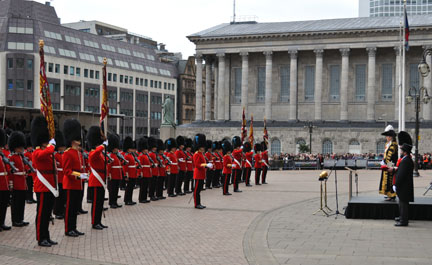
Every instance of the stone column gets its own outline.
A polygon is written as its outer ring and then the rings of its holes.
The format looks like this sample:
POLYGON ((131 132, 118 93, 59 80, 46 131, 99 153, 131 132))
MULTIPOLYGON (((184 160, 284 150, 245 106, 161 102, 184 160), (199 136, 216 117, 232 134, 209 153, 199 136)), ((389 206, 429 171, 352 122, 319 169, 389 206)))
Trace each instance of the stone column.
POLYGON ((321 49, 316 49, 318 50, 314 50, 314 51, 316 55, 315 84, 315 92, 314 96, 315 100, 315 115, 314 117, 316 121, 318 121, 322 120, 322 89, 323 79, 322 81, 323 73, 323 52, 325 52, 321 49))
POLYGON ((241 95, 241 100, 242 110, 244 107, 246 117, 248 117, 248 73, 249 69, 248 62, 248 53, 246 52, 244 52, 239 54, 242 58, 242 66, 241 95))
POLYGON ((399 46, 394 47, 394 48, 396 56, 395 79, 395 91, 394 95, 395 103, 395 113, 394 120, 397 121, 398 121, 399 117, 399 90, 401 82, 400 70, 401 64, 401 59, 400 46, 399 46))
POLYGON ((273 119, 272 118, 272 67, 272 56, 273 52, 269 51, 265 52, 264 53, 264 54, 266 58, 266 69, 265 90, 265 113, 264 117, 269 120, 273 119))
MULTIPOLYGON (((421 109, 423 109, 423 119, 426 121, 430 121, 431 119, 431 112, 432 102, 427 103, 429 104, 425 104, 421 103, 421 109)), ((423 79, 423 86, 426 88, 429 95, 432 95, 432 76, 430 72, 428 75, 428 76, 423 79)), ((432 59, 431 55, 427 55, 426 58, 426 62, 430 67, 432 64, 432 59)), ((424 49, 428 49, 432 47, 430 46, 426 46, 422 48, 424 49)), ((421 78, 422 78, 421 74, 420 77, 421 78)))
POLYGON ((203 93, 202 80, 202 55, 200 54, 196 54, 195 58, 196 58, 196 107, 196 115, 195 120, 198 121, 202 121, 203 116, 202 113, 203 106, 202 97, 203 93))
MULTIPOLYGON (((0 83, 0 105, 3 106, 7 106, 7 99, 6 101, 8 88, 7 87, 7 73, 6 75, 7 69, 7 60, 6 53, 1 53, 0 56, 0 80, 4 80, 0 83)), ((37 71, 33 71, 38 75, 36 79, 36 74, 34 74, 34 91, 39 91, 38 86, 39 88, 39 72, 37 71)), ((39 96, 39 92, 36 97, 36 92, 34 92, 34 108, 37 108, 37 101, 39 101, 40 103, 39 96)), ((39 66, 41 62, 36 62, 37 58, 39 58, 39 56, 35 56, 34 59, 34 67, 39 66)))
POLYGON ((218 67, 215 61, 213 65, 214 71, 214 78, 215 82, 214 86, 213 103, 213 120, 217 120, 217 116, 218 100, 218 67))
POLYGON ((64 83, 64 79, 60 79, 60 110, 64 110, 64 103, 65 97, 64 90, 65 92, 64 83))
POLYGON ((230 59, 226 55, 225 58, 225 74, 224 97, 224 120, 228 121, 229 119, 230 121, 230 109, 231 91, 231 84, 230 79, 231 75, 232 63, 230 59))
POLYGON ((340 49, 340 50, 342 57, 341 76, 340 97, 340 120, 343 121, 347 121, 348 119, 348 90, 349 68, 349 55, 350 49, 346 48, 342 49, 340 49))
POLYGON ((375 71, 376 65, 376 49, 377 48, 373 47, 371 48, 367 48, 368 56, 368 70, 367 91, 367 120, 370 121, 374 121, 375 119, 375 104, 376 82, 376 75, 375 71))
MULTIPOLYGON (((134 101, 133 108, 133 116, 134 118, 132 120, 132 139, 136 139, 136 108, 136 89, 133 89, 133 103, 134 101)), ((164 99, 164 97, 162 94, 162 99, 164 99)))
POLYGON ((225 103, 224 105, 225 97, 225 87, 224 89, 225 81, 225 54, 223 53, 219 53, 221 54, 217 54, 219 62, 218 71, 219 69, 218 78, 218 92, 217 99, 218 97, 217 104, 217 120, 222 121, 225 119, 225 103))
POLYGON ((298 51, 296 50, 292 50, 287 53, 289 53, 291 58, 290 65, 290 100, 289 111, 290 109, 289 116, 289 120, 294 121, 297 119, 297 65, 298 51))
POLYGON ((209 121, 211 118, 211 99, 212 75, 211 59, 212 58, 208 57, 206 59, 206 82, 205 101, 205 121, 209 121))

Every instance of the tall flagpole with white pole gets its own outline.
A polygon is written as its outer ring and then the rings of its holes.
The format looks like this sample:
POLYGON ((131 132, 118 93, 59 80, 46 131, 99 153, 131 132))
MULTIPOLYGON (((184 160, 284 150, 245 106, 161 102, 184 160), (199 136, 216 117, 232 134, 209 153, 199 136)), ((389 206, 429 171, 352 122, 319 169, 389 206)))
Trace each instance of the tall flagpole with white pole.
POLYGON ((402 57, 402 90, 401 94, 402 120, 401 130, 405 131, 405 82, 405 74, 406 54, 406 47, 405 49, 406 41, 405 35, 406 27, 406 20, 405 16, 407 15, 406 12, 406 0, 404 0, 404 29, 403 33, 404 37, 403 38, 402 57))
POLYGON ((398 132, 402 131, 402 63, 403 65, 402 59, 403 39, 403 22, 401 19, 400 26, 400 31, 399 48, 398 46, 399 52, 399 66, 398 71, 399 69, 398 76, 398 80, 397 78, 398 86, 398 132))

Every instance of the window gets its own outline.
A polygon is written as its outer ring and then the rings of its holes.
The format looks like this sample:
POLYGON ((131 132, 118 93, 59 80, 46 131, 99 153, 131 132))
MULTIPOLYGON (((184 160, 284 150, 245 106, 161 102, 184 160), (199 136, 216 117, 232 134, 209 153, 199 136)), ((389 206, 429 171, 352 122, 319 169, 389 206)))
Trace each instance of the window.
POLYGON ((64 74, 67 75, 68 73, 68 66, 66 65, 64 65, 64 74))
POLYGON ((22 58, 17 58, 16 61, 16 68, 20 69, 24 68, 24 59, 22 58))
POLYGON ((314 99, 315 78, 315 67, 313 66, 306 66, 305 71, 305 101, 313 101, 314 99))
POLYGON ((359 141, 357 140, 351 140, 349 143, 349 150, 348 152, 352 154, 361 154, 361 146, 359 141))
POLYGON ((161 90, 162 86, 162 82, 160 80, 158 83, 158 88, 160 88, 161 90))
POLYGON ((12 90, 14 86, 13 80, 12 79, 8 79, 8 90, 12 90))
POLYGON ((85 60, 86 60, 90 61, 95 62, 95 58, 94 55, 87 54, 85 53, 79 53, 80 59, 85 60))
POLYGON ((56 54, 55 48, 50 46, 45 45, 44 48, 44 52, 47 53, 56 54))
POLYGON ((94 78, 94 70, 90 70, 90 78, 94 78))
POLYGON ((257 84, 257 102, 264 102, 265 94, 265 86, 266 80, 265 71, 265 67, 258 67, 258 74, 257 79, 258 77, 257 84))
POLYGON ((99 88, 86 88, 85 91, 85 96, 88 97, 94 97, 98 98, 99 96, 99 88))
POLYGON ((9 29, 9 33, 24 34, 33 34, 33 28, 27 27, 14 27, 10 26, 9 29))
POLYGON ((76 70, 75 74, 76 72, 76 76, 80 76, 81 74, 81 68, 77 67, 76 70))
POLYGON ((109 45, 103 44, 101 45, 103 50, 111 51, 112 52, 116 52, 114 47, 109 45))
POLYGON ((15 42, 8 42, 8 47, 6 47, 10 50, 25 50, 32 51, 33 49, 33 43, 29 43, 15 42))
POLYGON ((76 58, 76 54, 75 51, 68 50, 59 48, 59 54, 63 56, 72 58, 76 58))
POLYGON ((148 66, 146 66, 146 71, 150 73, 158 74, 158 70, 156 68, 148 66))
POLYGON ((31 59, 27 59, 27 69, 32 70, 33 68, 33 60, 31 59))
POLYGON ((117 74, 113 74, 113 82, 117 82, 117 74))
POLYGON ((340 66, 338 65, 333 65, 331 66, 330 67, 330 100, 333 101, 337 101, 339 100, 340 92, 340 66))
POLYGON ((81 94, 81 87, 79 86, 66 85, 65 88, 65 95, 74 96, 80 96, 81 94))
POLYGON ((29 108, 33 108, 33 101, 29 101, 31 100, 27 101, 27 103, 26 107, 29 108))
POLYGON ((119 60, 115 60, 116 67, 117 66, 127 68, 129 68, 129 63, 124 61, 119 60))
POLYGON ((365 101, 366 87, 366 65, 362 64, 363 65, 356 65, 355 74, 355 86, 356 84, 355 100, 358 101, 365 101))
POLYGON ((55 73, 60 73, 60 64, 55 64, 55 73))
POLYGON ((115 108, 109 108, 109 114, 117 114, 117 109, 115 108))
POLYGON ((75 67, 71 66, 70 67, 70 75, 74 75, 75 73, 75 67))
POLYGON ((88 78, 88 69, 84 69, 84 77, 87 78, 88 78))
MULTIPOLYGON (((99 49, 99 44, 97 43, 92 41, 84 40, 84 45, 90 47, 99 49)), ((90 32, 90 29, 86 29, 81 31, 87 32, 90 32), (84 31, 87 30, 89 31, 84 31)))
POLYGON ((48 66, 48 72, 53 72, 53 67, 54 67, 53 63, 49 63, 48 66))
POLYGON ((101 72, 97 71, 95 73, 95 79, 99 79, 100 75, 100 73, 101 72))
POLYGON ((15 106, 18 107, 24 107, 24 101, 22 100, 16 100, 15 102, 15 106))
POLYGON ((139 77, 135 78, 135 85, 138 86, 139 84, 139 78, 137 78, 139 77))
POLYGON ((8 69, 12 69, 14 64, 13 63, 13 58, 8 58, 7 61, 8 69))
POLYGON ((112 81, 112 73, 108 73, 107 78, 108 81, 112 81))
POLYGON ((322 153, 325 154, 332 154, 333 152, 333 148, 332 141, 328 139, 323 141, 322 149, 322 153))
POLYGON ((241 84, 242 78, 242 68, 234 68, 234 103, 241 103, 241 90, 242 82, 241 84))
POLYGON ((153 88, 153 80, 150 80, 150 87, 153 88))
POLYGON ((81 40, 78 38, 73 37, 65 35, 65 39, 68 43, 69 42, 81 45, 81 40))
POLYGON ((409 69, 410 72, 409 87, 408 89, 413 87, 417 89, 419 88, 419 77, 420 79, 418 68, 418 64, 410 64, 409 69))
POLYGON ((383 101, 390 101, 392 100, 393 80, 392 64, 383 64, 382 67, 382 93, 381 97, 383 101))
POLYGON ((280 81, 281 85, 280 96, 280 101, 283 102, 289 102, 290 96, 290 67, 288 66, 282 66, 280 69, 280 81))
MULTIPOLYGON (((105 57, 98 56, 98 61, 102 64, 105 57)), ((107 60, 108 65, 113 65, 113 63, 112 59, 108 58, 106 58, 107 60)))
POLYGON ((143 86, 144 82, 144 79, 142 77, 140 80, 140 86, 143 86))
POLYGON ((148 79, 145 79, 144 82, 145 87, 148 87, 148 79))
POLYGON ((51 38, 53 39, 62 40, 62 38, 60 34, 53 32, 48 31, 44 31, 45 37, 51 38))
POLYGON ((117 100, 117 91, 108 91, 108 99, 117 100))
POLYGON ((272 156, 274 154, 280 154, 281 152, 281 143, 279 139, 276 138, 271 141, 271 152, 272 156))
POLYGON ((16 82, 16 89, 21 90, 25 89, 24 88, 24 80, 22 79, 17 79, 16 82))
POLYGON ((385 146, 386 142, 384 140, 380 140, 382 141, 377 142, 376 149, 376 153, 379 154, 383 154, 385 151, 385 146))
POLYGON ((124 76, 122 75, 120 75, 120 83, 123 83, 124 76))
POLYGON ((32 89, 33 91, 33 80, 27 80, 27 90, 31 91, 32 89))

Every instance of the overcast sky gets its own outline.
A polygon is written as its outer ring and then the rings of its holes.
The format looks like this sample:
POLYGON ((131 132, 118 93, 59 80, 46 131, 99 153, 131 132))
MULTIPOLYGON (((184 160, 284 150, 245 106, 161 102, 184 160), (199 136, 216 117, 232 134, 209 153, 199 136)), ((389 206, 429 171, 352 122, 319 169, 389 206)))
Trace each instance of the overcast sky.
MULTIPOLYGON (((107 0, 53 0, 52 5, 63 23, 74 22, 81 20, 96 20, 126 28, 131 32, 147 36, 160 43, 165 43, 170 52, 182 52, 184 58, 194 54, 195 48, 186 36, 220 24, 230 22, 233 12, 233 0, 107 0)), ((257 22, 273 22, 355 17, 358 16, 358 0, 236 0, 236 7, 237 17, 248 16, 258 16, 257 22)), ((44 4, 44 0, 36 0, 44 4)))

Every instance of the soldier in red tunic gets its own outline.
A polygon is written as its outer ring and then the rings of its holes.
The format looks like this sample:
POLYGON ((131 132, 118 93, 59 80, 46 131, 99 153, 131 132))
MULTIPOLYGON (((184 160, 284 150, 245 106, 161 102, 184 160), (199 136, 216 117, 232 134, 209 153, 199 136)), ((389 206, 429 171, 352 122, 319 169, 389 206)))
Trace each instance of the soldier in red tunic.
POLYGON ((65 226, 65 236, 76 237, 85 234, 77 230, 76 223, 77 225, 77 214, 81 207, 81 202, 82 198, 81 195, 83 188, 82 180, 87 179, 88 175, 83 172, 84 159, 82 155, 81 148, 82 139, 81 124, 76 119, 69 119, 64 122, 63 129, 66 147, 69 147, 64 153, 62 157, 63 167, 63 187, 66 192, 65 226))
POLYGON ((229 183, 230 177, 232 173, 232 156, 231 158, 232 147, 231 143, 229 141, 225 140, 222 144, 222 148, 224 156, 223 159, 223 195, 231 195, 231 193, 229 193, 229 183))
POLYGON ((137 164, 134 157, 132 153, 133 153, 135 148, 134 143, 131 137, 126 137, 123 144, 123 150, 125 153, 125 158, 128 162, 128 164, 124 166, 124 170, 126 174, 126 183, 127 181, 124 198, 125 205, 134 205, 137 203, 133 201, 133 191, 136 183, 137 177, 137 164))
POLYGON ((222 178, 223 164, 223 155, 221 150, 222 148, 222 142, 218 141, 217 141, 215 142, 214 143, 213 154, 215 161, 215 170, 213 180, 213 187, 217 188, 221 187, 223 182, 222 178))
POLYGON ((233 173, 233 188, 234 192, 242 192, 242 191, 238 189, 238 187, 240 180, 242 172, 241 162, 242 160, 242 152, 243 152, 241 148, 242 145, 241 140, 239 136, 235 136, 234 138, 233 136, 232 142, 234 150, 232 153, 233 161, 232 165, 233 173))
POLYGON ((148 140, 149 149, 151 152, 149 153, 149 157, 151 158, 154 163, 154 165, 151 170, 152 174, 152 177, 150 181, 149 192, 149 196, 151 200, 152 201, 156 201, 158 200, 155 193, 156 191, 156 187, 157 181, 159 174, 159 167, 162 166, 159 162, 158 156, 157 153, 157 141, 154 137, 149 137, 148 140))
POLYGON ((194 174, 195 185, 194 192, 194 204, 196 209, 203 209, 207 207, 201 204, 201 198, 200 193, 203 187, 204 181, 206 178, 206 169, 210 169, 213 168, 213 164, 207 162, 204 155, 205 149, 207 145, 205 135, 201 134, 197 134, 194 139, 194 144, 196 152, 193 157, 194 167, 195 165, 194 174))
MULTIPOLYGON (((6 159, 8 162, 8 158, 4 156, 0 157, 0 231, 4 231, 9 230, 12 228, 10 226, 6 226, 5 223, 6 214, 10 196, 10 192, 9 179, 8 177, 6 164, 4 163, 3 159, 6 159)), ((6 145, 6 134, 4 130, 0 128, 0 152, 3 154, 5 143, 6 145)))
POLYGON ((261 156, 262 154, 262 184, 267 184, 266 179, 267 173, 269 166, 268 152, 266 143, 264 142, 261 143, 262 147, 262 151, 263 149, 261 156))
POLYGON ((254 157, 255 162, 254 166, 255 170, 255 185, 261 185, 260 182, 260 178, 262 167, 262 159, 261 152, 262 148, 260 143, 256 143, 254 148, 256 153, 254 157))
POLYGON ((168 162, 164 157, 165 146, 164 142, 160 139, 158 139, 157 142, 157 152, 158 152, 157 156, 156 156, 159 162, 158 162, 160 166, 159 169, 159 173, 156 184, 156 196, 158 200, 166 199, 166 198, 163 194, 163 187, 164 183, 166 180, 167 168, 168 162))
MULTIPOLYGON (((36 176, 36 173, 32 171, 32 167, 31 169, 28 165, 24 165, 27 173, 26 184, 27 184, 26 201, 27 204, 31 204, 36 203, 36 199, 35 201, 33 195, 34 187, 34 180, 36 176)), ((26 134, 26 145, 24 153, 24 156, 28 159, 26 160, 32 162, 32 155, 34 150, 32 145, 31 138, 30 134, 26 134)))
POLYGON ((56 162, 57 176, 59 195, 57 198, 55 198, 53 213, 54 213, 56 219, 64 219, 65 211, 66 197, 66 193, 63 187, 63 176, 64 178, 63 169, 63 154, 66 148, 64 140, 64 134, 60 131, 56 131, 55 139, 56 143, 55 150, 55 158, 56 162))
POLYGON ((193 187, 193 175, 194 171, 193 160, 193 155, 192 151, 193 143, 192 139, 188 138, 185 141, 185 145, 186 165, 186 172, 184 186, 184 193, 188 194, 192 193, 193 187))
POLYGON ((35 150, 32 155, 33 161, 33 166, 36 171, 36 177, 34 181, 34 188, 37 198, 37 208, 35 221, 36 231, 36 237, 39 246, 46 247, 50 247, 53 245, 57 245, 57 242, 51 240, 49 232, 49 223, 54 204, 55 197, 58 197, 57 176, 54 154, 55 150, 56 141, 53 139, 50 140, 49 136, 48 125, 44 117, 38 116, 31 122, 31 141, 35 150))
POLYGON ((175 186, 175 190, 176 194, 182 196, 186 194, 185 192, 182 192, 182 186, 185 181, 187 169, 187 165, 186 158, 187 156, 184 149, 185 147, 185 138, 179 135, 176 139, 177 144, 178 148, 175 153, 178 162, 179 172, 177 176, 175 186))
POLYGON ((120 181, 122 180, 123 172, 123 168, 122 164, 128 164, 127 160, 125 160, 123 156, 119 153, 120 141, 119 137, 115 134, 108 134, 108 145, 107 149, 109 157, 114 161, 108 165, 108 175, 109 183, 108 187, 109 191, 109 202, 110 208, 119 208, 123 206, 117 203, 118 193, 119 193, 120 181))
POLYGON ((176 186, 178 179, 179 168, 176 153, 175 155, 177 148, 177 144, 176 139, 172 138, 168 138, 165 143, 167 150, 168 151, 166 155, 169 161, 168 165, 166 166, 169 168, 168 183, 168 196, 171 197, 175 197, 181 193, 180 191, 178 194, 174 194, 174 189, 175 187, 178 192, 178 190, 176 186))
POLYGON ((11 205, 12 223, 13 226, 20 227, 28 225, 30 223, 24 221, 25 202, 27 186, 26 179, 27 175, 25 170, 25 166, 23 160, 24 152, 24 148, 26 144, 23 132, 13 131, 8 140, 8 145, 11 151, 9 156, 9 160, 13 163, 15 167, 18 171, 14 172, 11 171, 9 176, 12 183, 12 201, 11 205))
POLYGON ((152 168, 155 167, 155 163, 154 163, 153 159, 151 159, 149 154, 148 139, 147 137, 142 137, 139 141, 138 148, 141 153, 141 157, 140 155, 139 159, 143 168, 142 169, 142 179, 140 187, 139 203, 150 203, 150 200, 147 199, 149 194, 149 188, 152 177, 152 168))
MULTIPOLYGON (((212 153, 212 146, 213 142, 210 140, 206 140, 206 145, 205 154, 206 162, 214 165, 214 157, 212 153)), ((207 189, 212 189, 212 185, 214 173, 214 167, 210 169, 207 169, 206 171, 206 175, 205 186, 204 190, 207 189)))
POLYGON ((244 161, 243 175, 245 176, 245 182, 248 187, 252 186, 250 183, 250 178, 252 170, 252 162, 253 152, 251 146, 252 145, 248 142, 245 142, 243 151, 244 153, 245 158, 244 161))

